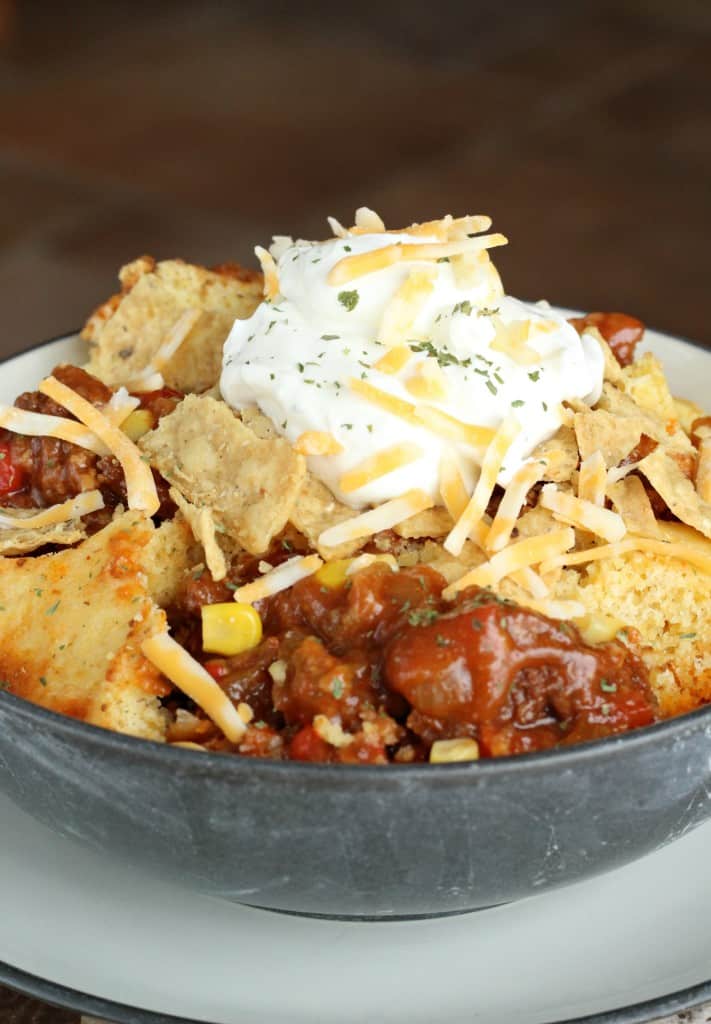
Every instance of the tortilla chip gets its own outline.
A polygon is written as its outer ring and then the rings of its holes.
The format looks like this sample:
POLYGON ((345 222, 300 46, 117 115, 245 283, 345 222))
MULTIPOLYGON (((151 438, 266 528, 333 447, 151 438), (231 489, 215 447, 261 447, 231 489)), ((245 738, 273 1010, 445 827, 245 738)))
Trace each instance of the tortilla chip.
POLYGON ((261 277, 256 274, 241 279, 232 273, 218 273, 178 260, 165 261, 154 265, 140 260, 123 269, 120 276, 129 286, 113 313, 101 325, 98 310, 86 325, 84 336, 95 342, 87 369, 109 385, 118 386, 141 375, 151 361, 165 337, 184 312, 192 307, 203 313, 178 350, 161 370, 166 384, 182 391, 203 391, 220 380, 223 344, 236 318, 249 317, 262 299, 261 277))
POLYGON ((602 409, 618 417, 629 418, 643 423, 642 432, 661 445, 686 453, 694 451, 689 439, 680 427, 675 417, 667 421, 648 408, 638 405, 631 397, 609 383, 604 383, 603 392, 596 408, 602 409))
POLYGON ((579 459, 578 449, 573 429, 567 426, 561 426, 552 437, 538 444, 531 454, 531 459, 546 459, 549 465, 540 479, 550 482, 566 482, 570 480, 578 465, 579 459))
POLYGON ((175 487, 171 487, 169 494, 189 525, 195 540, 201 544, 205 555, 205 563, 214 580, 218 581, 224 579, 227 574, 227 566, 225 557, 216 539, 216 528, 211 509, 204 507, 197 507, 186 500, 175 487))
POLYGON ((704 416, 704 411, 695 403, 686 399, 674 397, 674 405, 675 415, 681 427, 688 436, 692 433, 692 425, 695 420, 704 416))
POLYGON ((290 521, 295 528, 305 536, 311 546, 326 560, 349 557, 362 548, 368 538, 363 538, 333 546, 320 545, 317 540, 325 530, 355 516, 356 512, 351 508, 340 503, 331 493, 327 487, 308 472, 296 503, 290 513, 290 521))
POLYGON ((305 460, 283 439, 261 440, 236 417, 225 403, 203 396, 187 396, 170 415, 162 418, 157 428, 140 439, 139 446, 162 475, 193 505, 211 510, 216 526, 238 541, 251 554, 262 554, 268 549, 271 539, 283 529, 290 517, 306 475, 305 460))
POLYGON ((249 406, 242 409, 239 414, 242 421, 258 438, 265 440, 270 440, 280 436, 272 420, 261 412, 257 406, 249 406))
POLYGON ((169 690, 161 676, 139 651, 142 638, 165 626, 165 614, 152 602, 141 562, 155 532, 151 521, 132 511, 123 514, 76 549, 30 558, 0 559, 0 591, 3 600, 0 615, 0 675, 7 690, 50 709, 101 726, 160 741, 165 736, 166 720, 158 698, 169 690))
POLYGON ((638 470, 643 474, 677 519, 703 534, 706 538, 711 538, 711 505, 703 501, 697 492, 693 484, 683 472, 673 457, 660 446, 639 463, 638 470))
POLYGON ((641 536, 659 538, 661 534, 649 498, 642 482, 638 477, 631 475, 607 486, 607 493, 611 499, 616 510, 622 517, 629 532, 641 536))
POLYGON ((0 528, 0 555, 14 555, 27 554, 50 544, 66 546, 75 544, 86 538, 86 532, 80 519, 33 529, 7 528, 0 528))
POLYGON ((419 553, 418 564, 425 564, 439 572, 449 584, 459 579, 472 568, 482 564, 486 561, 486 556, 472 541, 466 541, 459 556, 453 556, 440 544, 434 541, 428 541, 422 547, 419 553))
POLYGON ((646 352, 623 370, 625 392, 642 408, 652 412, 665 421, 676 420, 676 410, 661 362, 650 352, 646 352))
POLYGON ((447 510, 441 507, 435 507, 416 514, 394 527, 394 532, 405 539, 429 538, 436 538, 446 536, 452 529, 454 522, 447 510))
POLYGON ((604 338, 597 327, 587 325, 582 334, 592 336, 597 341, 602 351, 604 359, 604 380, 609 381, 614 384, 622 384, 624 380, 622 368, 610 346, 604 338))
POLYGON ((586 459, 600 450, 607 468, 617 466, 638 445, 645 426, 644 416, 619 416, 601 409, 576 413, 574 421, 575 434, 581 458, 586 459))
POLYGON ((517 538, 535 537, 552 531, 560 529, 560 524, 554 517, 552 512, 540 506, 536 506, 521 515, 517 520, 515 526, 517 538))

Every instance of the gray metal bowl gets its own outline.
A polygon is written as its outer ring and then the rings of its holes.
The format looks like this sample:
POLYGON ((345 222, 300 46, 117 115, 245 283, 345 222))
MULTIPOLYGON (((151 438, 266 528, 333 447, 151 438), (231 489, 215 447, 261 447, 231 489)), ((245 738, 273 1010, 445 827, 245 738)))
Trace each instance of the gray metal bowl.
MULTIPOLYGON (((0 787, 18 806, 63 835, 76 838, 192 888, 250 905, 291 912, 365 918, 386 918, 453 913, 503 903, 587 878, 631 861, 682 835, 711 815, 711 707, 639 731, 570 748, 467 764, 375 767, 263 761, 173 748, 112 733, 59 715, 0 691, 0 787)), ((82 359, 77 339, 66 337, 35 348, 12 362, 21 369, 12 375, 7 364, 0 382, 0 399, 8 401, 60 359, 82 359)), ((679 392, 701 398, 704 374, 692 344, 650 333, 650 346, 672 362, 679 392)))
POLYGON ((711 812, 711 707, 629 734, 564 749, 468 764, 373 767, 267 761, 178 749, 113 733, 55 714, 7 693, 0 693, 0 787, 17 805, 53 829, 200 891, 258 907, 291 912, 372 919, 454 913, 515 900, 600 873, 643 856, 701 823, 711 812))

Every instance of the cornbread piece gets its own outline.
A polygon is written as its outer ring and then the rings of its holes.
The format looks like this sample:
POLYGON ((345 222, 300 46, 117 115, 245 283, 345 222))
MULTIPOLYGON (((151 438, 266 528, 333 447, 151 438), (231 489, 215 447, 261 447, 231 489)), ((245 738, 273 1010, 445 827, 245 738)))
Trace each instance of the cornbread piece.
POLYGON ((155 603, 164 608, 170 605, 175 601, 186 574, 202 560, 202 551, 200 545, 196 543, 188 524, 179 512, 174 519, 163 522, 160 527, 153 532, 141 558, 142 567, 148 578, 148 591, 155 603))
POLYGON ((305 460, 283 439, 261 440, 235 416, 226 404, 209 397, 190 395, 172 413, 161 419, 159 426, 140 440, 139 445, 152 464, 194 507, 210 509, 217 527, 233 537, 251 554, 260 554, 266 551, 272 538, 281 531, 289 520, 306 476, 305 460))
POLYGON ((119 275, 126 289, 120 298, 111 300, 94 313, 85 326, 82 336, 94 344, 87 369, 109 385, 117 386, 141 376, 180 317, 189 309, 199 310, 200 316, 182 344, 161 371, 167 385, 183 391, 203 391, 217 383, 220 375, 223 344, 235 319, 249 317, 262 299, 261 275, 236 268, 219 268, 213 271, 178 260, 155 263, 147 256, 122 269, 119 275))
POLYGON ((150 520, 132 511, 119 517, 76 549, 30 558, 0 559, 0 591, 3 600, 0 615, 0 679, 10 692, 54 710, 102 727, 156 740, 165 738, 166 721, 158 699, 169 689, 160 675, 140 653, 141 640, 165 626, 165 616, 150 597, 148 580, 142 565, 156 532, 150 520))
MULTIPOLYGON (((641 654, 650 671, 651 680, 659 701, 663 717, 687 711, 711 700, 711 621, 709 617, 709 604, 711 597, 711 577, 694 566, 678 559, 645 552, 632 552, 625 555, 593 562, 579 573, 565 572, 556 589, 556 596, 581 601, 589 612, 612 616, 638 631, 641 638, 641 654)), ((711 544, 694 531, 677 526, 673 538, 670 533, 668 539, 678 540, 677 534, 681 531, 711 555, 711 544)))

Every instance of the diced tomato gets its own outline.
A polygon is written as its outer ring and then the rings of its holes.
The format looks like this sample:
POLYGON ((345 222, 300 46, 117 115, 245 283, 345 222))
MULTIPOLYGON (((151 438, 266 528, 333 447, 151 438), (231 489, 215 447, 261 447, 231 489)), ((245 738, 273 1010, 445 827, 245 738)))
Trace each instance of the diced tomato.
POLYGON ((331 747, 322 739, 310 724, 300 729, 292 738, 289 748, 289 758, 295 760, 321 762, 330 760, 331 747))
POLYGON ((0 495, 9 495, 21 489, 24 482, 24 474, 23 470, 12 462, 10 445, 6 442, 0 442, 0 495))
POLYGON ((204 663, 204 667, 209 674, 218 682, 222 680, 229 672, 229 668, 226 662, 221 659, 212 659, 204 663))

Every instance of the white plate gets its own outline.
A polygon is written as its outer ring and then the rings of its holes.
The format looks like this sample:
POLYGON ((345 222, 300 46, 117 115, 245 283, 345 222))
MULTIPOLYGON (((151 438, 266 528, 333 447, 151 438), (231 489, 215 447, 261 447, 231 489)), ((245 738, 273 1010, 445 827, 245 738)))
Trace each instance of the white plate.
MULTIPOLYGON (((0 962, 0 978, 56 1001, 125 1021, 149 1020, 151 1013, 225 1024, 371 1024, 472 1024, 548 1024, 594 1015, 599 1024, 632 1024, 711 998, 711 877, 708 868, 711 822, 639 862, 596 879, 512 905, 451 918, 407 923, 351 923, 311 920, 248 909, 177 889, 52 833, 0 798, 0 962)), ((650 347, 664 359, 677 393, 704 401, 711 354, 682 342, 652 334, 650 347)), ((59 341, 2 364, 0 401, 11 401, 19 391, 30 388, 60 359, 81 359, 75 342, 59 341)))

